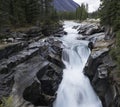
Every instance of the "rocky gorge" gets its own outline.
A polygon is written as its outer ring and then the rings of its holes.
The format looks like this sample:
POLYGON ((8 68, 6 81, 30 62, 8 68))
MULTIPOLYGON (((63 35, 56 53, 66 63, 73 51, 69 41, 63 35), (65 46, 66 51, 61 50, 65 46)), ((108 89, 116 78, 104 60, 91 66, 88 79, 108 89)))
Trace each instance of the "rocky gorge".
POLYGON ((92 47, 92 51, 87 64, 84 71, 86 75, 90 78, 91 82, 91 83, 93 86, 93 87, 100 98, 102 102, 103 106, 104 107, 119 107, 120 105, 120 96, 119 98, 120 92, 119 82, 120 83, 119 79, 119 75, 118 77, 114 76, 116 75, 116 62, 112 60, 110 53, 111 49, 114 45, 115 42, 114 33, 112 33, 112 31, 108 29, 103 30, 103 28, 99 26, 99 23, 97 26, 93 24, 88 24, 88 23, 79 28, 79 33, 85 36, 79 39, 87 40, 93 43, 93 45, 89 47, 92 47))
MULTIPOLYGON (((1 104, 3 97, 12 96, 13 103, 14 107, 52 107, 53 102, 56 98, 56 92, 62 79, 63 71, 65 67, 63 63, 61 58, 62 54, 62 50, 64 49, 64 44, 58 38, 64 36, 66 36, 67 32, 65 32, 63 27, 60 26, 53 32, 46 33, 46 31, 36 27, 32 28, 25 32, 21 32, 17 33, 17 38, 15 37, 3 39, 4 44, 0 49, 0 94, 1 104)), ((79 40, 85 40, 90 41, 89 46, 92 52, 84 69, 84 73, 88 76, 95 91, 100 98, 104 107, 120 107, 120 87, 119 89, 120 83, 119 78, 116 78, 115 69, 116 71, 116 63, 112 59, 109 53, 115 41, 114 36, 108 36, 112 35, 110 31, 106 32, 105 28, 100 27, 99 23, 85 23, 85 22, 72 28, 77 30, 80 37, 76 38, 79 40)), ((16 33, 11 34, 14 36, 16 33)))

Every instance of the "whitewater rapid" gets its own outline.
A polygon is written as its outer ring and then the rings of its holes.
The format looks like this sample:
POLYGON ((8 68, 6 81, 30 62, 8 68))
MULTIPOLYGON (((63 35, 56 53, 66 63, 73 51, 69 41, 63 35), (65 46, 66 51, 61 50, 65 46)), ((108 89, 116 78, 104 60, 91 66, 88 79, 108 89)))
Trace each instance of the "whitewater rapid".
POLYGON ((63 50, 62 56, 62 60, 66 67, 63 71, 63 78, 61 83, 58 89, 57 93, 57 97, 53 105, 53 107, 102 107, 102 106, 101 102, 96 94, 93 89, 88 78, 84 75, 83 70, 91 52, 90 53, 90 49, 88 47, 88 41, 77 40, 77 37, 80 37, 80 35, 78 35, 77 29, 73 29, 73 25, 74 26, 80 25, 79 24, 72 21, 65 21, 64 24, 65 31, 69 34, 60 38, 65 46, 65 47, 63 50))

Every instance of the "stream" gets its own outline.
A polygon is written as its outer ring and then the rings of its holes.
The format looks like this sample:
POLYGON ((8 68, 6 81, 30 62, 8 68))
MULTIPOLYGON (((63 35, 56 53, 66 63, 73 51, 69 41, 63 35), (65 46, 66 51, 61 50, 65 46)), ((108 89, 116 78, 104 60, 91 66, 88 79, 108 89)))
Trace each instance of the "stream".
POLYGON ((89 41, 77 40, 77 37, 81 37, 80 36, 77 31, 77 29, 73 29, 74 26, 80 25, 81 24, 71 21, 65 21, 64 24, 64 28, 65 30, 68 34, 60 38, 60 39, 63 43, 65 45, 65 49, 64 47, 62 55, 62 60, 66 67, 63 71, 63 78, 61 83, 58 89, 57 93, 57 97, 53 105, 53 107, 102 107, 102 104, 100 100, 93 89, 89 80, 88 77, 85 76, 83 72, 85 65, 86 64, 91 52, 88 46, 89 41))

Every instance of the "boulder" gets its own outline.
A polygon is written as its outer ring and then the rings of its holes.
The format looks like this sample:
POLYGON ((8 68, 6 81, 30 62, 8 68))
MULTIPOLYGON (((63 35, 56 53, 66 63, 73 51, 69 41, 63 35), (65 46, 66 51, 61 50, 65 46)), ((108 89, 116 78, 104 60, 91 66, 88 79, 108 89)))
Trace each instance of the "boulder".
POLYGON ((29 44, 22 50, 16 53, 12 54, 7 58, 3 59, 0 60, 1 61, 0 65, 0 99, 4 96, 9 96, 11 93, 14 103, 14 107, 29 107, 50 106, 54 100, 56 96, 56 92, 60 83, 62 79, 62 69, 64 68, 64 64, 63 64, 61 59, 62 49, 63 47, 62 42, 52 37, 44 39, 35 41, 34 41, 29 44))
POLYGON ((9 43, 10 43, 14 42, 14 38, 9 38, 5 41, 9 43))
POLYGON ((94 48, 93 43, 94 42, 90 42, 89 41, 88 46, 90 49, 91 50, 94 48))
POLYGON ((93 26, 95 27, 88 28, 88 30, 84 33, 87 35, 91 35, 99 32, 99 30, 98 26, 93 26))
POLYGON ((101 49, 96 49, 94 50, 93 48, 91 55, 91 56, 93 59, 93 60, 103 56, 109 52, 109 48, 103 48, 101 49))
POLYGON ((78 24, 77 26, 73 26, 73 29, 77 29, 79 26, 78 24))
POLYGON ((103 32, 103 31, 98 24, 94 23, 84 23, 80 26, 79 26, 78 30, 78 34, 82 34, 83 36, 86 35, 88 36, 94 34, 98 33, 103 32))
POLYGON ((103 41, 105 37, 105 33, 101 32, 103 33, 96 33, 92 35, 87 36, 85 39, 94 43, 96 42, 97 43, 99 41, 103 41))
MULTIPOLYGON (((55 69, 51 65, 50 63, 45 61, 44 59, 39 56, 37 56, 35 57, 20 65, 19 65, 14 69, 12 70, 16 71, 15 80, 15 82, 12 93, 14 100, 15 107, 19 107, 22 103, 23 105, 20 107, 25 107, 24 102, 28 102, 27 101, 31 103, 31 105, 38 106, 48 106, 52 103, 55 98, 55 94, 58 88, 58 84, 60 83, 61 77, 58 72, 60 71, 62 74, 62 69, 59 68, 55 69)), ((27 104, 26 107, 28 107, 27 104)))
POLYGON ((28 44, 21 42, 17 42, 19 43, 15 43, 3 44, 3 46, 1 46, 0 51, 0 59, 5 58, 6 58, 10 55, 14 53, 19 52, 22 48, 26 46, 28 44))

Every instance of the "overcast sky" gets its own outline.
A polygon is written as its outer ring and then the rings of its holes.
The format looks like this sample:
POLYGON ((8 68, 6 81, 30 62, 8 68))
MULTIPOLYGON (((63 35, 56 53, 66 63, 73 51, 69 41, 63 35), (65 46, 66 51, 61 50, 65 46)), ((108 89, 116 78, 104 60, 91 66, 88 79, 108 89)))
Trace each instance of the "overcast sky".
POLYGON ((89 12, 93 12, 93 11, 97 10, 100 4, 100 0, 72 0, 78 3, 79 4, 84 3, 88 3, 89 7, 89 12))

